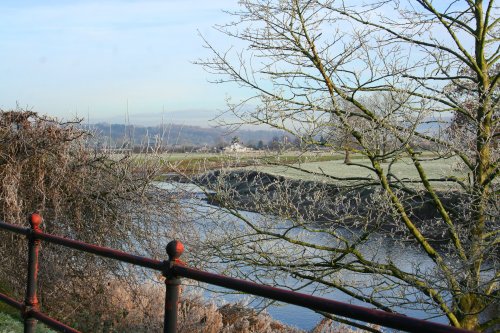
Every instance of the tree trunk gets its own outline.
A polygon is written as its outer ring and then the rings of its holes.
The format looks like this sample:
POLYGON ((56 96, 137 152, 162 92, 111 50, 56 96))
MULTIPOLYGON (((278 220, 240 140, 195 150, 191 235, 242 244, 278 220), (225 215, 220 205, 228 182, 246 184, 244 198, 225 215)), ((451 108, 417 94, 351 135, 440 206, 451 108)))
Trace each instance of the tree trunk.
POLYGON ((349 149, 345 149, 345 153, 344 164, 348 164, 351 163, 350 153, 349 149))
POLYGON ((479 326, 479 314, 483 309, 483 300, 478 296, 474 294, 468 293, 470 294, 463 294, 458 301, 459 314, 457 314, 457 318, 460 324, 461 328, 472 330, 478 330, 479 326))

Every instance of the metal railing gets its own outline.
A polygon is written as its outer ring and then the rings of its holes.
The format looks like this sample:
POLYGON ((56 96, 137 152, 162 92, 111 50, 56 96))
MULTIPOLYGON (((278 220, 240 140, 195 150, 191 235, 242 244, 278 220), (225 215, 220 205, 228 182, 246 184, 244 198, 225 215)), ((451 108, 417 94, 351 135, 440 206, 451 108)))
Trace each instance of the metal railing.
POLYGON ((80 332, 48 316, 40 311, 37 295, 37 289, 40 242, 44 241, 59 245, 159 271, 164 275, 166 287, 164 317, 164 332, 173 333, 177 332, 177 309, 179 298, 179 288, 182 277, 246 293, 308 308, 314 311, 320 311, 409 332, 419 332, 440 333, 444 332, 459 333, 472 332, 466 330, 410 317, 400 314, 377 310, 296 292, 255 283, 195 269, 187 266, 181 261, 180 257, 184 250, 183 244, 177 240, 171 241, 166 248, 169 260, 161 261, 83 242, 45 233, 39 228, 43 218, 35 212, 29 216, 30 229, 11 224, 0 222, 0 229, 27 236, 28 242, 28 262, 27 287, 24 302, 20 302, 0 292, 0 300, 11 306, 20 310, 24 321, 24 333, 35 333, 37 320, 61 332, 79 333, 80 332))

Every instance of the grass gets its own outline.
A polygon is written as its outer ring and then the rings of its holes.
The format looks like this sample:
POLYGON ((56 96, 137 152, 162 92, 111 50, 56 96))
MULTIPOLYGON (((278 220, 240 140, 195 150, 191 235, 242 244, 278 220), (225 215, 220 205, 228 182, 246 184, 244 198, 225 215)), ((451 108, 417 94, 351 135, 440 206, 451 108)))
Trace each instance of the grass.
POLYGON ((23 326, 22 322, 18 319, 11 316, 5 313, 0 312, 0 333, 22 332, 23 332, 23 326))
MULTIPOLYGON (((359 165, 347 165, 343 163, 344 154, 339 152, 323 151, 311 152, 287 151, 280 154, 276 152, 253 151, 248 153, 167 153, 159 155, 163 173, 180 172, 188 174, 195 174, 211 170, 225 168, 245 168, 296 179, 329 182, 336 182, 329 175, 342 178, 351 177, 366 177, 376 181, 375 173, 367 168, 371 163, 363 156, 355 154, 350 155, 352 162, 359 165), (294 168, 300 168, 305 171, 301 171, 294 168)), ((432 154, 424 152, 420 157, 425 161, 421 162, 429 179, 434 179, 434 184, 439 188, 450 188, 454 184, 435 180, 446 177, 456 177, 462 180, 467 180, 467 174, 458 168, 459 162, 458 158, 440 159, 434 160, 432 154)), ((391 166, 391 173, 399 179, 411 182, 420 182, 417 171, 409 158, 402 158, 391 166)), ((132 156, 139 164, 153 155, 137 154, 132 156)), ((384 172, 388 173, 389 163, 383 163, 384 172)))
MULTIPOLYGON (((0 301, 0 313, 6 314, 10 316, 20 319, 20 311, 10 306, 5 303, 0 301)), ((0 281, 0 292, 3 293, 7 295, 11 294, 11 290, 4 283, 0 281)))
POLYGON ((3 314, 8 315, 19 320, 21 319, 21 316, 19 310, 7 305, 7 304, 0 301, 0 314, 3 314))
MULTIPOLYGON (((310 152, 304 153, 296 151, 291 151, 280 154, 276 152, 255 151, 246 153, 166 153, 158 155, 136 154, 131 156, 138 165, 150 158, 159 158, 162 165, 162 170, 164 173, 175 172, 181 172, 189 174, 195 174, 209 170, 218 169, 226 167, 243 167, 248 166, 263 165, 271 163, 288 164, 339 160, 343 160, 342 154, 335 154, 331 152, 310 152)), ((114 155, 113 158, 118 159, 124 155, 114 155)), ((354 159, 359 158, 354 155, 354 159)))
MULTIPOLYGON (((358 165, 348 165, 344 164, 342 159, 333 159, 329 160, 300 163, 296 163, 289 165, 262 165, 251 167, 251 169, 276 175, 281 175, 289 178, 305 180, 310 180, 328 182, 336 182, 327 176, 329 175, 342 178, 351 177, 365 177, 371 179, 376 180, 376 176, 374 172, 366 167, 372 166, 367 159, 362 159, 358 157, 358 159, 353 159, 353 163, 358 165), (305 171, 294 169, 299 168, 305 171)), ((462 179, 466 179, 467 175, 465 172, 457 168, 458 163, 458 159, 454 158, 449 159, 429 160, 421 162, 428 178, 435 179, 433 182, 439 187, 447 187, 446 183, 441 181, 436 181, 436 179, 441 179, 447 177, 456 177, 462 179)), ((420 179, 417 171, 409 158, 403 158, 391 166, 391 173, 401 180, 412 181, 419 181, 420 179)), ((387 174, 389 166, 388 162, 381 165, 387 174)))
MULTIPOLYGON (((5 313, 0 312, 0 333, 23 333, 23 324, 21 320, 5 313)), ((55 331, 51 330, 42 324, 37 324, 36 333, 55 333, 55 331)))
MULTIPOLYGON (((0 301, 0 333, 23 333, 23 324, 20 312, 17 309, 10 306, 5 303, 0 301)), ((55 331, 48 329, 45 325, 41 324, 37 324, 36 333, 55 333, 55 331)), ((8 294, 10 290, 2 283, 0 283, 0 292, 8 294)))

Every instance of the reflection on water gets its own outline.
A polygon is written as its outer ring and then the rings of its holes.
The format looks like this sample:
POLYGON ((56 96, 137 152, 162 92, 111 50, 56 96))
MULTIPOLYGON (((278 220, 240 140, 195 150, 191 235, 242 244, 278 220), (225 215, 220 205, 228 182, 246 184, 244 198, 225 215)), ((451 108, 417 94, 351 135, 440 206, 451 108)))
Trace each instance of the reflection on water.
MULTIPOLYGON (((413 272, 417 269, 423 271, 433 266, 432 261, 417 248, 411 245, 403 245, 386 238, 374 237, 371 241, 364 244, 359 248, 364 255, 368 256, 372 259, 389 260, 401 269, 407 272, 413 272)), ((210 205, 206 202, 203 190, 193 184, 159 183, 161 187, 184 194, 184 202, 190 214, 194 214, 199 226, 203 227, 204 223, 209 224, 209 220, 217 216, 219 208, 210 205)), ((273 304, 265 309, 272 317, 287 324, 308 330, 312 328, 321 320, 322 316, 308 309, 292 305, 282 304, 273 304)), ((437 322, 448 323, 444 316, 430 318, 430 314, 423 309, 410 309, 401 307, 394 309, 398 312, 414 317, 424 319, 431 319, 437 322)), ((368 285, 373 284, 373 276, 369 274, 353 273, 342 274, 342 279, 354 279, 361 285, 365 284, 364 294, 369 294, 372 290, 368 285)), ((320 296, 344 302, 366 306, 366 304, 338 291, 323 293, 320 296)), ((205 292, 205 296, 213 300, 231 302, 248 299, 248 296, 229 294, 219 294, 211 292, 205 292)), ((326 234, 303 234, 299 237, 306 237, 310 241, 321 244, 327 244, 331 241, 326 234)), ((249 212, 241 212, 246 217, 252 219, 263 218, 260 214, 249 212)), ((297 284, 291 277, 282 282, 289 287, 297 284)), ((299 292, 314 293, 314 286, 304 288, 299 292)), ((419 295, 413 290, 407 292, 416 293, 408 298, 416 300, 419 295)), ((254 306, 261 304, 257 299, 249 303, 254 306)), ((351 233, 346 230, 345 235, 351 233)), ((395 290, 388 290, 392 294, 395 290)))

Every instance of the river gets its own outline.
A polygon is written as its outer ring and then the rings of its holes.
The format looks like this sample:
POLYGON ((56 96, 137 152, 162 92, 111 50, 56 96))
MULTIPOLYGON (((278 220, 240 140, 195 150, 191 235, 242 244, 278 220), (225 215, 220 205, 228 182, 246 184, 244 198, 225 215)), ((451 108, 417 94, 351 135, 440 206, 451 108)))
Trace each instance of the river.
MULTIPOLYGON (((433 266, 431 260, 414 246, 408 244, 404 245, 385 239, 375 237, 373 241, 366 244, 362 249, 363 252, 374 257, 388 258, 398 267, 406 271, 412 271, 417 267, 420 269, 433 266)), ((294 326, 306 330, 311 330, 322 318, 322 316, 308 309, 291 305, 283 304, 273 304, 266 308, 266 311, 274 318, 288 325, 294 326)), ((197 221, 201 224, 205 223, 208 219, 204 222, 202 216, 213 216, 220 208, 208 204, 202 190, 191 184, 161 183, 160 186, 170 190, 180 190, 184 191, 184 203, 191 207, 196 206, 197 221), (190 196, 185 194, 190 192, 190 196)), ((447 323, 446 317, 440 316, 432 315, 423 309, 410 309, 401 307, 394 310, 406 315, 423 319, 430 319, 436 322, 447 323)), ((339 291, 323 293, 320 296, 344 302, 366 306, 367 305, 339 291)), ((205 296, 213 300, 220 302, 232 302, 244 299, 249 299, 248 296, 220 294, 214 294, 210 292, 205 292, 205 296)), ((259 213, 242 212, 246 217, 255 219, 262 217, 259 213)), ((311 286, 300 291, 306 293, 313 293, 315 287, 311 286)), ((249 306, 254 306, 260 302, 254 300, 249 302, 249 306)), ((369 279, 368 275, 357 276, 358 279, 369 279)), ((320 238, 315 238, 314 241, 320 243, 326 241, 320 238)), ((291 287, 295 282, 290 278, 288 281, 291 287)), ((415 298, 420 296, 414 295, 415 298)))

